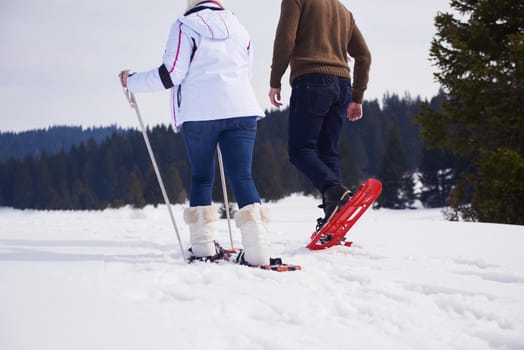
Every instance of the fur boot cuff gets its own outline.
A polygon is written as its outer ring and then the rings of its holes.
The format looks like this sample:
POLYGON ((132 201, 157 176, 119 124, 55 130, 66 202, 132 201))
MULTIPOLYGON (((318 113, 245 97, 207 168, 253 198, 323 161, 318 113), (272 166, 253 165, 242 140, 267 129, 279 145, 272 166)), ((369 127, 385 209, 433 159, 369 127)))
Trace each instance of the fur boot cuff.
POLYGON ((186 208, 184 211, 184 220, 186 224, 197 224, 201 219, 203 223, 207 223, 212 222, 218 220, 218 212, 215 206, 209 205, 211 206, 201 206, 186 208))
POLYGON ((235 216, 236 226, 240 228, 242 226, 247 223, 252 222, 258 222, 269 223, 271 217, 270 209, 263 207, 261 207, 260 203, 255 203, 246 206, 242 208, 237 212, 235 216))

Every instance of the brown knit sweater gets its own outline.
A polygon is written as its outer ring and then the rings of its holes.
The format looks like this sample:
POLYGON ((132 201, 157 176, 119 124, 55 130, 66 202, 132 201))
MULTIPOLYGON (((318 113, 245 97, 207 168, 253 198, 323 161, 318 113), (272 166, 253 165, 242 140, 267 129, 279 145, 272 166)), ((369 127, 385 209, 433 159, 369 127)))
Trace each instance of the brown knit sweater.
POLYGON ((371 55, 365 41, 354 20, 352 13, 345 8, 338 0, 282 0, 280 20, 276 32, 271 70, 270 87, 275 88, 281 88, 281 79, 289 64, 291 68, 290 82, 299 76, 310 73, 321 73, 350 78, 350 71, 348 59, 348 54, 354 59, 354 63, 352 98, 353 102, 362 103, 364 92, 367 86, 371 61, 371 55))

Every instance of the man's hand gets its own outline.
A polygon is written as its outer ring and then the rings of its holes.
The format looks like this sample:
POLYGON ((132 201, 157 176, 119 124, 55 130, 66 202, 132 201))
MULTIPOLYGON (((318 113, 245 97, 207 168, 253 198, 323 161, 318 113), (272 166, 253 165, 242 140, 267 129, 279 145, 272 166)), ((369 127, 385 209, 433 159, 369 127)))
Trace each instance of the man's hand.
POLYGON ((130 74, 130 71, 128 70, 122 70, 119 75, 121 83, 124 88, 127 88, 127 80, 130 74))
POLYGON ((363 114, 362 109, 362 104, 357 103, 355 102, 351 102, 348 108, 347 117, 350 121, 357 121, 362 118, 363 114))
POLYGON ((282 106, 281 99, 281 89, 279 88, 270 88, 269 95, 270 101, 272 105, 278 108, 279 108, 282 106))

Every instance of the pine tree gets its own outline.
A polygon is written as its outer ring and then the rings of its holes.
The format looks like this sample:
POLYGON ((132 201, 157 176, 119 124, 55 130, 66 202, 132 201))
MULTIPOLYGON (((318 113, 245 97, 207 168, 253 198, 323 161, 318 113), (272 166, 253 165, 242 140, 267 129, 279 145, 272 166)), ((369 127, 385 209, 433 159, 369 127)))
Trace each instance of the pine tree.
POLYGON ((481 164, 478 171, 478 178, 482 180, 476 180, 476 188, 473 198, 473 204, 479 219, 483 221, 491 221, 524 225, 524 211, 523 207, 524 199, 524 157, 520 154, 508 149, 499 149, 496 151, 483 151, 481 164))
POLYGON ((520 181, 524 159, 524 2, 520 0, 451 0, 451 6, 455 13, 440 13, 435 20, 437 33, 431 45, 430 56, 439 70, 434 76, 449 97, 442 105, 443 113, 438 112, 426 107, 417 118, 422 128, 422 133, 429 144, 470 159, 474 169, 460 177, 464 180, 456 183, 454 198, 463 202, 454 202, 455 207, 468 208, 466 215, 472 215, 481 221, 509 223, 520 223, 524 217, 524 182, 520 181))
POLYGON ((98 193, 99 197, 105 205, 110 204, 117 207, 120 206, 121 202, 115 203, 115 199, 116 200, 120 199, 118 195, 122 191, 119 191, 119 187, 121 179, 117 166, 115 162, 117 158, 114 155, 115 151, 112 147, 116 146, 112 142, 110 146, 109 144, 102 155, 102 160, 99 166, 102 173, 101 193, 98 193))
POLYGON ((415 185, 414 176, 411 171, 405 171, 402 175, 400 184, 399 195, 399 207, 401 208, 408 209, 406 208, 413 209, 414 201, 418 198, 415 193, 415 185))
POLYGON ((283 188, 281 179, 283 175, 280 171, 280 165, 278 161, 271 142, 268 140, 261 143, 260 147, 255 150, 254 157, 253 177, 261 196, 262 197, 267 200, 277 200, 283 197, 285 192, 283 188))
POLYGON ((43 152, 40 158, 37 162, 33 176, 34 176, 34 184, 35 188, 34 199, 34 205, 32 208, 44 209, 48 207, 47 206, 49 198, 50 190, 53 186, 53 182, 50 175, 48 158, 47 153, 43 152))
POLYGON ((409 181, 409 176, 406 159, 400 145, 400 138, 396 126, 392 123, 389 128, 386 148, 379 174, 379 178, 383 184, 383 188, 381 196, 377 199, 376 206, 381 207, 395 209, 404 209, 412 204, 412 193, 414 185, 413 180, 409 181))
POLYGON ((142 184, 136 171, 132 171, 129 176, 127 193, 126 194, 125 202, 132 205, 135 208, 143 208, 146 204, 144 197, 142 184))
POLYGON ((168 169, 166 176, 166 190, 170 199, 171 203, 184 203, 187 199, 187 193, 183 186, 181 178, 177 168, 173 163, 168 169))
POLYGON ((357 168, 357 163, 354 157, 349 155, 352 154, 349 140, 343 138, 340 143, 339 147, 339 151, 341 164, 342 182, 348 187, 357 188, 360 183, 360 176, 359 172, 357 168))
POLYGON ((97 208, 96 202, 92 194, 82 181, 79 178, 74 181, 72 189, 71 199, 72 203, 72 207, 75 209, 86 210, 93 209, 97 208))
POLYGON ((355 186, 364 182, 369 175, 369 162, 370 156, 365 147, 361 134, 355 132, 353 138, 349 139, 347 146, 342 142, 340 149, 340 154, 343 166, 343 183, 355 186), (348 164, 345 167, 344 164, 348 164))
POLYGON ((26 162, 22 162, 18 161, 14 170, 13 193, 14 193, 13 200, 13 207, 21 209, 33 208, 33 182, 31 174, 31 170, 28 157, 25 158, 26 162))
POLYGON ((69 181, 68 164, 68 156, 62 149, 59 153, 50 158, 50 166, 49 168, 53 182, 53 187, 54 191, 50 194, 52 195, 50 201, 52 204, 50 209, 73 209, 71 198, 71 185, 69 181))
MULTIPOLYGON (((363 147, 366 157, 359 157, 355 158, 357 168, 361 176, 361 182, 370 176, 378 176, 379 171, 382 159, 381 156, 385 151, 385 142, 387 135, 387 125, 389 125, 389 118, 383 113, 377 100, 365 101, 363 108, 365 115, 362 119, 355 123, 344 123, 347 130, 347 137, 351 144, 350 149, 354 152, 358 152, 358 148, 363 147), (358 145, 359 139, 361 142, 361 146, 358 145)), ((343 158, 343 154, 339 155, 343 158)))
POLYGON ((4 195, 4 188, 6 184, 7 180, 7 166, 4 164, 0 164, 0 206, 5 206, 7 205, 6 198, 4 195))
POLYGON ((282 188, 281 196, 283 197, 288 195, 292 193, 299 193, 305 190, 301 185, 301 175, 297 169, 289 162, 288 157, 287 148, 287 144, 281 140, 270 143, 272 143, 275 158, 278 164, 280 170, 280 174, 286 174, 279 179, 278 179, 281 184, 282 188))
POLYGON ((157 205, 164 202, 157 178, 154 171, 153 167, 151 165, 147 168, 147 172, 145 177, 144 186, 144 198, 147 204, 152 204, 156 206, 157 205))
POLYGON ((456 170, 453 165, 449 160, 451 157, 444 152, 436 149, 429 149, 425 148, 423 154, 421 163, 419 167, 419 171, 421 175, 421 180, 423 188, 420 195, 420 199, 424 206, 431 208, 443 207, 449 204, 448 199, 450 193, 456 176, 456 170))

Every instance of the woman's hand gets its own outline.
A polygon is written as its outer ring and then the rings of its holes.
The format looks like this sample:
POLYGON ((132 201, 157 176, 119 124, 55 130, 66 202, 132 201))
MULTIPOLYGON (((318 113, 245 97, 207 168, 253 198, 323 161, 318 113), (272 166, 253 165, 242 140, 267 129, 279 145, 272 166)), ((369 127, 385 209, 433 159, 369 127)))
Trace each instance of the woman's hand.
POLYGON ((130 74, 130 71, 128 70, 122 70, 119 75, 121 83, 124 88, 127 88, 127 80, 130 74))

